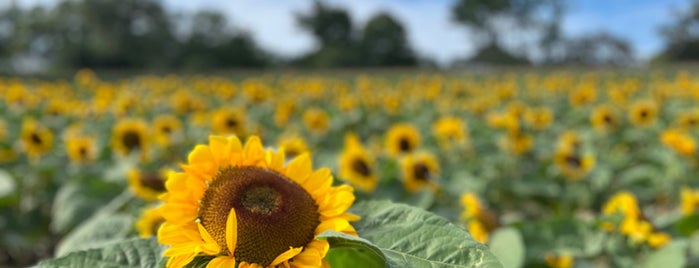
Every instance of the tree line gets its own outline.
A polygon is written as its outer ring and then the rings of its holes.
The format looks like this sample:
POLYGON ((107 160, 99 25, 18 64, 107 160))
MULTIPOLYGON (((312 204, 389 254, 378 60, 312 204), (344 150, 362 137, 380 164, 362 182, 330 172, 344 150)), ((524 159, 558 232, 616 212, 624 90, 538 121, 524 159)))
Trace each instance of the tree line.
MULTIPOLYGON (((185 69, 286 66, 301 67, 377 67, 431 65, 432 60, 419 56, 410 46, 405 29, 399 20, 386 12, 377 13, 363 25, 358 25, 345 9, 316 0, 310 10, 295 15, 297 25, 315 39, 318 49, 293 58, 284 58, 259 48, 248 31, 231 26, 223 14, 213 11, 201 11, 191 14, 176 14, 168 12, 158 0, 62 0, 54 6, 37 6, 25 9, 12 4, 0 11, 0 69, 10 69, 18 63, 37 62, 56 68, 94 68, 185 69)), ((565 36, 560 27, 567 9, 565 0, 456 0, 451 7, 451 21, 473 34, 472 42, 477 48, 473 57, 454 62, 465 64, 479 63, 498 64, 563 64, 626 65, 635 62, 633 47, 625 40, 608 32, 597 32, 578 37, 565 36), (515 33, 522 33, 534 38, 518 41, 507 37, 515 33)), ((678 13, 674 23, 663 26, 662 33, 666 46, 654 61, 678 61, 699 59, 699 0, 689 9, 678 13)))

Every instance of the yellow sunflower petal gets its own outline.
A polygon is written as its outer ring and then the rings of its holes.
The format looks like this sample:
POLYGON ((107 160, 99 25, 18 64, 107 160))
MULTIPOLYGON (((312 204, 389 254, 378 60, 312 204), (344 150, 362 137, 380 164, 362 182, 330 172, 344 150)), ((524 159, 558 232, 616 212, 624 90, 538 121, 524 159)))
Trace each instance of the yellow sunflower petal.
POLYGON ((217 165, 220 166, 226 165, 230 160, 231 152, 228 147, 228 140, 221 136, 215 136, 211 135, 213 136, 209 136, 210 149, 214 159, 217 165))
POLYGON ((293 262, 291 262, 291 266, 297 268, 310 268, 321 267, 321 263, 327 252, 329 248, 329 243, 325 240, 313 240, 308 244, 302 252, 293 258, 293 262))
POLYGON ((239 268, 264 268, 261 265, 253 263, 241 262, 238 267, 239 268))
POLYGON ((231 256, 218 256, 210 261, 207 265, 207 268, 222 268, 235 267, 235 258, 231 256))
POLYGON ((250 164, 254 164, 262 160, 265 154, 264 148, 260 140, 257 136, 251 136, 247 141, 243 149, 243 156, 246 163, 250 164))
POLYGON ((197 223, 197 225, 199 232, 201 236, 204 241, 205 242, 201 244, 200 248, 202 252, 209 254, 215 254, 220 252, 221 250, 220 246, 215 241, 201 223, 197 223))
POLYGON ((237 241, 237 218, 236 213, 234 208, 232 208, 229 213, 228 218, 226 224, 226 244, 231 254, 235 252, 236 245, 237 241))
POLYGON ((290 249, 276 257, 272 262, 272 263, 269 265, 273 267, 285 262, 299 254, 303 249, 303 247, 293 248, 290 247, 290 249))
POLYGON ((209 163, 213 162, 214 158, 209 146, 201 145, 197 145, 193 151, 188 155, 188 162, 191 164, 205 163, 209 163))
POLYGON ((181 255, 170 257, 169 258, 166 264, 166 267, 183 267, 192 261, 194 258, 198 253, 194 252, 190 252, 185 255, 181 255))
POLYGON ((312 172, 312 163, 310 159, 310 155, 308 153, 304 153, 291 160, 287 167, 286 175, 291 179, 299 184, 303 184, 312 172))
POLYGON ((340 218, 331 218, 333 219, 326 220, 320 223, 316 229, 316 233, 318 234, 328 230, 339 231, 345 230, 346 229, 350 226, 351 226, 347 220, 340 218))

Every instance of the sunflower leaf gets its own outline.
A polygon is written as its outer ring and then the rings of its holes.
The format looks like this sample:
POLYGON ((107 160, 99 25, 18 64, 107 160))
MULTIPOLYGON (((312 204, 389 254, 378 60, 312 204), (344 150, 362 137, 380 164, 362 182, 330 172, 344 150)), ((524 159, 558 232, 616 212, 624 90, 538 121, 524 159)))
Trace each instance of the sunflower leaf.
POLYGON ((386 259, 382 251, 376 245, 365 239, 333 231, 327 231, 316 236, 321 239, 327 239, 330 245, 330 249, 326 258, 330 264, 330 266, 335 268, 352 267, 386 267, 386 259))
POLYGON ((402 204, 397 204, 386 201, 370 201, 358 203, 352 207, 351 212, 356 213, 363 218, 353 224, 360 237, 372 242, 381 250, 386 257, 388 267, 502 267, 501 263, 489 250, 486 246, 475 241, 468 232, 443 218, 421 209, 402 204))
POLYGON ((65 256, 40 262, 37 267, 41 268, 64 267, 113 267, 117 268, 124 267, 157 267, 160 261, 162 249, 155 238, 147 239, 133 238, 107 244, 103 247, 81 251, 73 252, 65 256))
POLYGON ((134 218, 125 214, 100 214, 87 220, 66 236, 57 247, 56 256, 62 256, 75 251, 84 250, 94 248, 98 248, 110 243, 121 240, 127 237, 133 229, 134 218))

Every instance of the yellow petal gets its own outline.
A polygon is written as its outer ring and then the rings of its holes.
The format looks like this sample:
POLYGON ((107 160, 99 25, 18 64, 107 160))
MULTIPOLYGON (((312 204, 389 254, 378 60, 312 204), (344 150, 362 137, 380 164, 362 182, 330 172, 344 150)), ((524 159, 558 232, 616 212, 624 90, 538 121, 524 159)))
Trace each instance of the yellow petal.
POLYGON ((222 268, 235 267, 235 258, 230 256, 218 256, 210 261, 207 265, 207 268, 222 268))
POLYGON ((198 253, 196 252, 192 252, 186 255, 182 255, 170 257, 169 258, 166 264, 166 267, 170 268, 171 267, 183 267, 186 265, 191 262, 198 253))
POLYGON ((205 229, 201 223, 197 223, 197 226, 202 239, 204 243, 200 244, 200 249, 204 252, 208 254, 216 254, 220 252, 221 251, 220 247, 216 242, 210 235, 206 229, 205 229))
POLYGON ((258 136, 251 136, 247 141, 243 149, 243 153, 246 163, 250 164, 254 164, 259 161, 264 159, 265 154, 264 152, 264 148, 258 136))
POLYGON ((288 164, 287 169, 286 175, 291 179, 299 184, 303 184, 312 172, 312 164, 310 159, 310 155, 308 153, 304 153, 299 156, 292 159, 290 163, 288 164))
POLYGON ((231 151, 228 150, 228 143, 227 139, 221 136, 210 136, 209 139, 210 149, 212 153, 215 160, 216 165, 223 166, 227 164, 230 158, 231 151))
POLYGON ((213 162, 213 155, 209 147, 210 146, 201 145, 197 145, 194 149, 188 156, 188 162, 191 164, 213 162))
POLYGON ((273 267, 287 261, 300 253, 303 249, 302 247, 294 248, 290 247, 290 249, 281 254, 274 259, 270 265, 271 266, 273 267))
POLYGON ((237 240, 237 216, 235 212, 235 209, 232 208, 229 213, 226 224, 226 243, 229 250, 230 254, 234 254, 236 246, 237 240))

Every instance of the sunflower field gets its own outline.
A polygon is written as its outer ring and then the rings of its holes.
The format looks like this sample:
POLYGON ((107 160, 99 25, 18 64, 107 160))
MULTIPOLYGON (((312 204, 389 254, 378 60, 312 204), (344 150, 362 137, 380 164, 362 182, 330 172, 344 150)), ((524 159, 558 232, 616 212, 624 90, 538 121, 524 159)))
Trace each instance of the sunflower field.
POLYGON ((691 70, 524 71, 468 73, 266 74, 244 76, 200 75, 151 75, 106 79, 91 70, 80 70, 71 79, 55 80, 0 78, 0 267, 315 267, 699 267, 699 166, 696 140, 699 135, 699 81, 691 70))

